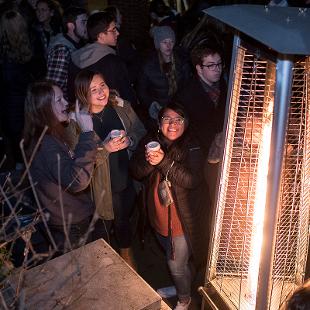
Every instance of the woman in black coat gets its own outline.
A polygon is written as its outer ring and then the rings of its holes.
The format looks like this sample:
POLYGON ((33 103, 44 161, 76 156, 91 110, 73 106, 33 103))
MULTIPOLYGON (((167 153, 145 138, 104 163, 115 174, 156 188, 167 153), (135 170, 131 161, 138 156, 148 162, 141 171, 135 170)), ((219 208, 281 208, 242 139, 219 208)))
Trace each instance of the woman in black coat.
POLYGON ((158 239, 166 252, 167 262, 175 284, 179 301, 176 309, 187 309, 190 303, 192 276, 188 265, 190 257, 194 259, 195 267, 199 269, 204 268, 206 260, 206 252, 208 241, 207 222, 208 198, 203 194, 207 192, 203 176, 204 157, 199 145, 194 137, 190 135, 188 128, 188 119, 182 107, 174 103, 168 105, 159 112, 159 130, 157 135, 148 134, 141 142, 130 163, 131 173, 137 180, 144 181, 146 192, 146 207, 150 222, 158 239), (156 143, 152 143, 154 148, 150 150, 149 141, 157 141, 161 145, 156 147, 156 143), (172 194, 173 201, 165 199, 169 195, 168 191, 172 194), (165 179, 167 180, 168 188, 163 188, 165 179))

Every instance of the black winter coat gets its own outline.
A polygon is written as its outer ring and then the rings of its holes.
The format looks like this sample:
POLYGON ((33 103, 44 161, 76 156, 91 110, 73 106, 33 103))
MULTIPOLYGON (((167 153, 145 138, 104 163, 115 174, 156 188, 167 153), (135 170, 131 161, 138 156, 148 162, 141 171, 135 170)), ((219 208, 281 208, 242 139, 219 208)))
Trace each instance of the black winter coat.
POLYGON ((197 142, 186 134, 167 148, 163 139, 159 139, 153 135, 146 136, 140 143, 130 162, 130 170, 133 177, 140 181, 144 181, 146 193, 146 208, 154 204, 152 192, 154 189, 157 172, 159 172, 163 178, 174 160, 174 164, 168 173, 176 208, 181 221, 183 230, 189 241, 195 264, 198 269, 205 265, 207 256, 209 230, 208 223, 208 214, 210 207, 209 197, 207 195, 208 191, 203 176, 204 157, 197 142), (159 140, 165 153, 164 159, 158 165, 153 166, 148 163, 145 158, 145 145, 152 140, 159 140))
POLYGON ((210 146, 216 134, 222 131, 225 113, 227 88, 226 89, 226 84, 222 79, 220 83, 220 90, 221 90, 219 102, 217 106, 215 106, 208 94, 204 89, 198 77, 196 75, 187 85, 183 90, 179 92, 177 96, 178 100, 185 108, 188 113, 190 120, 190 122, 199 141, 205 153, 208 154, 210 146))
MULTIPOLYGON (((150 56, 146 61, 143 66, 140 74, 138 80, 137 89, 137 93, 139 101, 145 108, 148 108, 152 102, 156 101, 162 106, 166 106, 171 99, 171 96, 168 95, 169 89, 168 79, 165 74, 161 71, 158 54, 157 52, 153 52, 150 56)), ((179 52, 175 52, 174 54, 176 66, 177 86, 178 89, 183 87, 185 82, 190 76, 190 66, 185 55, 184 55, 179 52)))

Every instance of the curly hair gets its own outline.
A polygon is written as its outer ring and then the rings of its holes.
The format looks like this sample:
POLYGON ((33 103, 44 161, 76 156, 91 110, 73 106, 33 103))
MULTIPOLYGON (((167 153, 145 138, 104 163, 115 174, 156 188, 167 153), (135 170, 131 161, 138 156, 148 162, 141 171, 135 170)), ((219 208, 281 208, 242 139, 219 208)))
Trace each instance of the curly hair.
POLYGON ((23 64, 29 62, 33 55, 32 49, 26 22, 21 14, 14 10, 8 10, 2 14, 0 21, 0 59, 23 64))
POLYGON ((219 46, 215 45, 211 45, 206 43, 201 43, 203 44, 198 45, 192 50, 191 55, 191 60, 194 67, 197 65, 201 65, 203 64, 203 60, 204 58, 209 56, 210 55, 219 54, 223 60, 223 56, 219 46))

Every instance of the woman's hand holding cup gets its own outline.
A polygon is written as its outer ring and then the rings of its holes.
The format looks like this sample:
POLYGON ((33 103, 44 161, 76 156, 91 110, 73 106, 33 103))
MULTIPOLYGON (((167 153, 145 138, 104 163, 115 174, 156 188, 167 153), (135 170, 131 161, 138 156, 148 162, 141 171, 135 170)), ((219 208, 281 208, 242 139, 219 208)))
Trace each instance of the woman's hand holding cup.
POLYGON ((156 141, 151 141, 146 145, 145 156, 146 160, 152 165, 156 165, 160 163, 164 157, 164 152, 161 148, 159 143, 156 141))
POLYGON ((112 130, 109 134, 110 137, 105 144, 105 148, 106 148, 108 152, 112 153, 126 148, 129 146, 130 142, 129 138, 126 136, 126 132, 124 130, 120 130, 114 129, 116 130, 112 130))

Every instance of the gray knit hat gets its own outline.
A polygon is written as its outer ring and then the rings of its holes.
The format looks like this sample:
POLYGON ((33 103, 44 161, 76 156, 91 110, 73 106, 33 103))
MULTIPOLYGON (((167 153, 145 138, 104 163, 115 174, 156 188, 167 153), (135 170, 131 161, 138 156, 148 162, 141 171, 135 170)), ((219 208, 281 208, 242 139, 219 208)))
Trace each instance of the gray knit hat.
POLYGON ((152 36, 153 36, 155 48, 158 49, 159 49, 160 43, 161 42, 166 39, 170 39, 174 41, 175 43, 175 34, 171 27, 167 26, 154 26, 151 31, 152 36))

